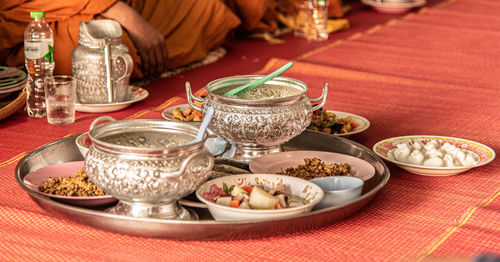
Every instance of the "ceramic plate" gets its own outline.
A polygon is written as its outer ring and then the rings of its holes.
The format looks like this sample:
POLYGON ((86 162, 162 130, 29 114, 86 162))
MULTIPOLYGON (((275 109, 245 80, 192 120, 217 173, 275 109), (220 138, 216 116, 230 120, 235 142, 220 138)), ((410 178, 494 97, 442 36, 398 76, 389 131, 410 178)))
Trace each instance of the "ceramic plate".
POLYGON ((15 92, 20 90, 24 88, 25 87, 26 79, 23 80, 14 84, 8 86, 0 87, 0 94, 5 94, 15 92))
MULTIPOLYGON (((191 107, 189 104, 182 104, 174 106, 165 109, 165 110, 162 111, 162 117, 167 120, 173 121, 177 121, 182 122, 176 119, 175 119, 172 113, 177 107, 180 111, 182 111, 191 107)), ((201 124, 201 121, 192 121, 188 122, 184 122, 187 123, 201 124)))
POLYGON ((337 163, 348 163, 351 167, 351 174, 354 176, 366 181, 375 175, 375 168, 369 163, 361 159, 348 155, 330 152, 316 151, 289 151, 287 152, 281 152, 264 155, 251 161, 249 167, 250 171, 254 173, 261 173, 274 174, 282 169, 293 167, 296 167, 301 164, 304 164, 304 159, 316 157, 326 164, 337 163))
POLYGON ((8 77, 4 79, 1 79, 0 84, 0 89, 4 89, 10 87, 16 86, 19 83, 26 80, 26 72, 25 72, 22 70, 15 68, 10 67, 0 66, 0 70, 15 70, 17 75, 18 76, 12 77, 8 77))
MULTIPOLYGON (((354 118, 354 122, 359 125, 358 127, 354 129, 349 132, 341 134, 332 134, 332 135, 340 137, 348 137, 352 135, 360 133, 366 130, 370 127, 370 122, 365 118, 361 116, 350 113, 343 112, 337 111, 326 110, 327 112, 331 112, 335 114, 337 119, 338 118, 344 118, 350 116, 354 118)), ((315 131, 318 132, 322 132, 320 131, 315 131)))
POLYGON ((26 175, 24 178, 24 184, 31 189, 41 194, 66 203, 79 206, 99 206, 109 204, 117 201, 113 196, 109 195, 105 196, 87 197, 77 197, 59 196, 40 192, 38 188, 44 183, 51 177, 67 177, 74 176, 74 173, 80 170, 84 167, 84 161, 75 161, 73 162, 67 162, 65 163, 47 166, 39 169, 26 175))
POLYGON ((410 0, 404 1, 404 0, 399 2, 394 0, 389 1, 385 0, 362 0, 362 3, 371 6, 376 10, 382 13, 393 14, 399 14, 404 13, 408 11, 413 8, 422 6, 426 4, 426 0, 416 0, 412 1, 410 0))
POLYGON ((129 106, 134 103, 141 101, 148 97, 149 93, 148 91, 140 87, 134 86, 129 86, 129 94, 126 101, 113 103, 99 104, 87 104, 75 103, 75 110, 80 112, 97 113, 111 112, 120 110, 125 108, 129 106))
POLYGON ((495 158, 495 152, 489 147, 473 141, 453 137, 435 136, 427 136, 404 136, 391 138, 380 141, 373 146, 373 151, 382 158, 397 165, 411 173, 430 176, 446 176, 455 175, 466 171, 472 168, 487 164, 495 158), (396 148, 398 144, 412 141, 416 141, 420 141, 424 144, 432 140, 439 140, 441 144, 447 142, 459 148, 465 149, 473 152, 480 157, 479 163, 473 166, 455 167, 430 167, 405 163, 391 159, 388 156, 389 151, 396 148))

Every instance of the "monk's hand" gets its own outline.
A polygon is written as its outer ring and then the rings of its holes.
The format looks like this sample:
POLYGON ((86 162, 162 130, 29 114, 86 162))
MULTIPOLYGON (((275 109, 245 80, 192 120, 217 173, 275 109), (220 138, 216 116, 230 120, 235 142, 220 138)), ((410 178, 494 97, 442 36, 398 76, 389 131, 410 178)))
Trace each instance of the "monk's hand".
POLYGON ((165 39, 163 35, 140 16, 136 11, 126 4, 120 1, 116 2, 116 3, 103 13, 104 16, 117 20, 129 34, 140 55, 142 64, 141 68, 146 78, 147 77, 159 78, 162 72, 167 69, 168 52, 166 46, 165 39))
POLYGON ((140 17, 139 21, 126 29, 135 45, 141 57, 142 69, 146 77, 154 77, 159 78, 162 72, 167 69, 166 65, 168 57, 168 53, 163 35, 143 19, 140 17))

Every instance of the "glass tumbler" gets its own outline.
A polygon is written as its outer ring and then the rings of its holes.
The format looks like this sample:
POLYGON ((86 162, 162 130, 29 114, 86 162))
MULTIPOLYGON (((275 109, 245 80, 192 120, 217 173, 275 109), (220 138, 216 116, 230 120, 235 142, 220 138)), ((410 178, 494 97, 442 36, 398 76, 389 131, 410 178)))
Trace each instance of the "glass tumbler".
POLYGON ((75 109, 76 87, 75 82, 72 76, 57 75, 57 76, 45 77, 45 94, 47 117, 48 123, 57 125, 74 123, 75 119, 75 109))
POLYGON ((309 2, 306 0, 300 0, 294 2, 294 26, 293 31, 295 36, 303 36, 305 35, 306 27, 306 22, 308 17, 309 9, 309 2))

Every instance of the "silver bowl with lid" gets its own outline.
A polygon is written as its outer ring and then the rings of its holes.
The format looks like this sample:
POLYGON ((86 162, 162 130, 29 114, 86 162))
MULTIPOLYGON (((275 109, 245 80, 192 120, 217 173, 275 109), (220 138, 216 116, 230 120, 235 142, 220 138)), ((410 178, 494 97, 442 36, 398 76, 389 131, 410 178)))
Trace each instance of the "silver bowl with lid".
POLYGON ((308 86, 303 82, 296 79, 280 76, 268 81, 261 86, 250 91, 239 97, 223 97, 225 93, 234 88, 263 77, 262 75, 241 75, 217 79, 209 83, 206 87, 208 95, 203 98, 195 97, 192 93, 189 83, 185 84, 189 104, 194 108, 204 113, 208 107, 213 107, 215 112, 209 126, 211 131, 236 145, 235 159, 248 162, 252 159, 264 154, 281 151, 280 145, 300 134, 310 123, 313 111, 319 109, 326 103, 328 88, 327 82, 323 87, 320 97, 312 99, 307 97, 308 86), (196 106, 192 100, 203 102, 203 108, 196 106), (310 102, 320 102, 313 107, 310 102))
POLYGON ((192 213, 178 205, 177 201, 193 192, 209 178, 214 162, 213 156, 206 149, 204 145, 207 135, 202 141, 195 143, 190 143, 196 136, 198 131, 197 127, 184 123, 150 119, 116 120, 108 116, 96 118, 90 127, 89 136, 93 143, 85 157, 85 166, 86 172, 92 182, 121 201, 116 206, 109 209, 110 212, 137 217, 152 217, 174 219, 196 219, 196 214, 192 213), (112 122, 97 125, 105 120, 112 122))

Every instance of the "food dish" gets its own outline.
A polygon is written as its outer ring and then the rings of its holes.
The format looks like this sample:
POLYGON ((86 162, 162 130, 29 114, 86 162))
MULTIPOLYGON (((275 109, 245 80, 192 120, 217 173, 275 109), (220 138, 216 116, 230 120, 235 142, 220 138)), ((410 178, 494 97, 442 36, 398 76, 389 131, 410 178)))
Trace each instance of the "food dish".
POLYGON ((395 164, 409 172, 420 175, 435 176, 449 176, 458 174, 466 171, 472 168, 488 164, 490 162, 495 158, 495 152, 489 147, 485 145, 472 141, 459 138, 440 136, 430 136, 423 135, 419 136, 404 136, 385 139, 377 143, 373 146, 373 150, 377 155, 386 160, 395 164), (404 143, 417 140, 426 143, 432 140, 438 140, 442 143, 447 142, 457 147, 471 151, 479 156, 479 161, 476 165, 470 166, 446 167, 432 167, 405 163, 391 159, 388 155, 389 151, 396 148, 396 143, 404 143))
POLYGON ((247 174, 243 175, 235 175, 223 177, 209 181, 204 184, 195 192, 198 199, 207 205, 210 212, 216 221, 249 221, 275 219, 283 218, 292 216, 310 211, 314 205, 318 204, 323 198, 324 194, 319 186, 311 182, 299 178, 281 175, 265 174, 247 174), (242 186, 253 185, 258 185, 268 190, 280 184, 288 185, 292 195, 305 199, 305 204, 294 207, 270 210, 234 208, 222 205, 209 201, 203 197, 203 193, 208 193, 213 184, 222 187, 223 183, 230 185, 238 185, 242 186))
MULTIPOLYGON (((353 117, 354 119, 354 123, 358 124, 359 126, 349 132, 340 134, 330 134, 332 135, 340 137, 346 137, 366 131, 370 126, 370 124, 369 120, 361 116, 350 113, 349 113, 338 111, 325 110, 328 112, 331 112, 335 114, 337 119, 338 118, 345 118, 349 116, 353 117)), ((318 132, 322 132, 320 131, 313 130, 311 131, 318 132)))
POLYGON ((404 13, 414 8, 422 6, 426 4, 426 0, 403 1, 371 0, 362 0, 362 3, 371 6, 376 10, 382 13, 391 14, 399 14, 404 13))
POLYGON ((79 102, 75 103, 75 110, 80 112, 95 113, 100 113, 117 111, 125 108, 129 106, 134 103, 141 101, 148 97, 149 93, 148 91, 140 87, 134 86, 129 86, 129 94, 126 101, 102 104, 83 104, 79 102))
POLYGON ((74 176, 76 171, 81 170, 84 165, 84 161, 75 161, 73 162, 69 162, 47 166, 30 173, 25 176, 23 182, 26 186, 40 194, 44 195, 62 202, 78 206, 86 206, 88 207, 105 205, 113 203, 117 201, 112 195, 89 197, 82 197, 62 196, 49 194, 39 191, 39 186, 46 182, 51 177, 65 177, 74 176))
POLYGON ((287 152, 282 152, 264 155, 251 161, 249 167, 251 172, 256 173, 266 173, 273 174, 283 169, 291 167, 295 167, 303 163, 304 158, 309 158, 316 157, 328 164, 331 163, 339 163, 344 162, 351 165, 351 172, 353 176, 366 181, 373 177, 375 173, 375 168, 369 163, 359 158, 343 154, 330 152, 316 151, 291 151, 287 152))
MULTIPOLYGON (((179 105, 173 106, 166 109, 161 112, 163 118, 170 121, 180 121, 175 119, 172 112, 177 108, 180 110, 178 111, 183 111, 188 108, 190 108, 192 107, 188 104, 181 104, 179 105)), ((201 121, 189 121, 191 122, 187 122, 185 123, 201 124, 201 121)))

